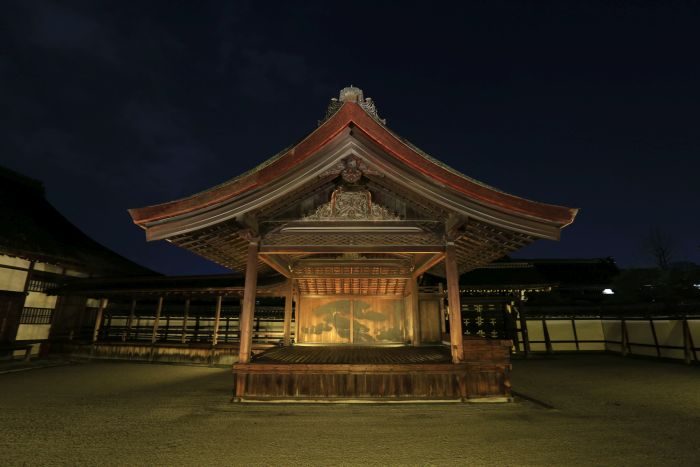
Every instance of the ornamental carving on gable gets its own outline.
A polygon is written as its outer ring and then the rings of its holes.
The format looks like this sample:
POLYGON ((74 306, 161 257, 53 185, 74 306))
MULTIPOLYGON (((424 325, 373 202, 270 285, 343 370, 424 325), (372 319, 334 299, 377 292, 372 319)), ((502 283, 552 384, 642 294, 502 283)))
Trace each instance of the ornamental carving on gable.
POLYGON ((315 212, 304 217, 303 220, 307 221, 330 220, 400 220, 400 218, 385 207, 372 202, 371 194, 368 190, 348 191, 341 187, 333 191, 330 201, 318 207, 315 212))

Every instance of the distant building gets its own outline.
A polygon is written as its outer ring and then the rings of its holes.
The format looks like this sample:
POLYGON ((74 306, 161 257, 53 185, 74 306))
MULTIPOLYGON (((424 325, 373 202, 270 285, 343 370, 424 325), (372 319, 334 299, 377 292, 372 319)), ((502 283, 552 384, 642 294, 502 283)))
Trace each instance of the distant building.
MULTIPOLYGON (((40 344, 49 338, 58 298, 54 295, 49 295, 45 292, 72 278, 80 278, 125 275, 134 276, 153 275, 153 272, 122 257, 94 241, 66 219, 47 201, 42 183, 4 168, 0 168, 0 354, 10 354, 17 348, 32 344, 32 353, 38 353, 40 344)), ((84 298, 77 298, 82 308, 98 305, 84 298)))

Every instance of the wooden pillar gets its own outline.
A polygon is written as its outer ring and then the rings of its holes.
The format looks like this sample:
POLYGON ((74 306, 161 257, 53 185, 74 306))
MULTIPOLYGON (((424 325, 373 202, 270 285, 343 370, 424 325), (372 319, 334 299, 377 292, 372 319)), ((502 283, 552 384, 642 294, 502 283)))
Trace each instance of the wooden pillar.
POLYGON ((411 298, 411 309, 413 326, 412 339, 412 345, 417 346, 421 344, 421 328, 419 304, 418 287, 417 278, 410 278, 409 282, 411 298))
POLYGON ((629 341, 629 337, 627 331, 626 321, 623 317, 621 320, 621 353, 623 357, 628 355, 630 350, 629 341))
POLYGON ((649 322, 651 330, 657 355, 657 357, 661 358, 661 352, 655 327, 653 318, 650 315, 649 320, 649 322))
POLYGON ((285 295, 284 323, 283 332, 284 330, 283 339, 283 343, 285 346, 289 346, 291 342, 291 322, 293 307, 293 279, 288 279, 285 295))
POLYGON ((130 313, 127 322, 126 330, 124 336, 124 341, 128 341, 131 336, 131 332, 135 315, 136 306, 137 302, 135 298, 131 302, 130 313))
POLYGON ((181 343, 184 344, 186 343, 187 333, 187 324, 189 312, 190 304, 190 298, 188 297, 185 301, 184 309, 184 313, 182 325, 181 336, 181 343))
POLYGON ((151 339, 151 343, 154 344, 157 340, 157 336, 160 317, 162 312, 164 298, 161 295, 158 299, 155 318, 154 320, 152 334, 151 339))
POLYGON ((525 312, 524 301, 524 292, 521 292, 521 295, 517 303, 518 303, 517 308, 520 324, 521 337, 523 346, 523 353, 526 358, 530 356, 531 348, 529 338, 529 334, 527 326, 527 320, 525 312))
POLYGON ((573 335, 575 343, 576 349, 578 351, 580 350, 580 346, 578 336, 576 325, 576 319, 572 316, 571 321, 573 335))
POLYGON ((445 335, 447 331, 446 326, 445 306, 444 297, 444 289, 441 281, 438 285, 439 305, 439 309, 441 321, 441 336, 445 335))
POLYGON ((697 362, 697 355, 694 348, 694 345, 690 328, 688 321, 687 316, 684 316, 682 323, 683 338, 684 358, 685 364, 690 364, 693 358, 697 362))
POLYGON ((448 304, 449 308, 450 328, 450 343, 453 363, 460 363, 464 361, 463 339, 462 330, 461 307, 459 284, 459 278, 456 254, 456 250, 454 242, 447 242, 446 248, 445 263, 447 279, 448 304))
POLYGON ((107 304, 107 298, 100 298, 99 305, 95 319, 92 338, 92 344, 97 342, 101 324, 103 315, 104 314, 104 310, 107 304))
POLYGON ((294 302, 295 306, 294 307, 295 329, 295 333, 294 337, 295 343, 300 343, 300 291, 296 290, 293 295, 294 297, 294 302))
POLYGON ((220 319, 222 304, 222 295, 218 295, 216 301, 215 316, 214 323, 214 327, 212 337, 212 346, 216 346, 218 342, 218 335, 220 323, 220 319))
POLYGON ((245 279, 243 303, 241 308, 240 327, 240 336, 239 363, 249 363, 250 357, 252 346, 252 334, 253 318, 256 298, 257 278, 258 250, 259 240, 255 239, 249 240, 245 279))
MULTIPOLYGON (((552 354, 553 352, 553 348, 550 336, 548 330, 546 319, 543 317, 541 321, 542 321, 543 330, 545 342, 546 350, 547 354, 552 354)), ((577 347, 577 351, 578 349, 578 343, 576 338, 576 334, 574 332, 574 336, 576 341, 577 347)), ((576 326, 575 325, 572 318, 572 325, 576 326)))

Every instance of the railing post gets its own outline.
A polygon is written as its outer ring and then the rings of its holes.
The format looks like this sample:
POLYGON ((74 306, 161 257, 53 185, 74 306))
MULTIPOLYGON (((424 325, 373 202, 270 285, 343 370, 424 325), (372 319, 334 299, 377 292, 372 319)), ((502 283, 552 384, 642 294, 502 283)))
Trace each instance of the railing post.
POLYGON ((621 318, 621 353, 624 358, 629 354, 630 349, 629 348, 629 340, 627 331, 626 320, 623 318, 621 318))
POLYGON ((697 363, 698 359, 695 351, 694 344, 688 321, 687 316, 684 316, 683 321, 683 332, 684 354, 685 363, 690 365, 692 357, 697 363))
POLYGON ((136 299, 132 298, 129 317, 128 316, 126 331, 125 330, 123 341, 128 341, 131 337, 131 332, 135 315, 136 305, 136 299))
POLYGON ((542 321, 543 330, 545 342, 546 350, 547 354, 551 354, 553 353, 553 349, 550 336, 548 330, 546 320, 543 316, 542 321))
POLYGON ((654 342, 657 355, 657 357, 661 358, 661 354, 658 340, 657 335, 655 328, 654 322, 652 317, 650 315, 649 320, 649 322, 651 329, 654 342))
POLYGON ((95 317, 95 321, 93 329, 92 340, 91 338, 93 344, 97 343, 104 311, 107 304, 107 299, 102 297, 99 301, 98 309, 95 317))
POLYGON ((218 342, 218 334, 220 323, 220 319, 222 304, 222 295, 218 295, 216 299, 215 318, 214 322, 214 326, 212 338, 212 347, 216 346, 218 342))
POLYGON ((181 343, 184 344, 186 343, 187 331, 187 324, 189 312, 190 304, 190 299, 189 297, 185 299, 184 309, 184 313, 182 325, 181 336, 181 343))
POLYGON ((164 298, 161 294, 158 299, 155 317, 154 320, 151 338, 151 343, 152 345, 156 343, 157 339, 158 328, 163 306, 163 302, 164 298))
POLYGON ((525 310, 523 304, 522 295, 518 301, 517 309, 520 322, 521 334, 523 346, 523 352, 525 357, 528 358, 531 350, 528 331, 527 326, 527 322, 525 314, 525 310))

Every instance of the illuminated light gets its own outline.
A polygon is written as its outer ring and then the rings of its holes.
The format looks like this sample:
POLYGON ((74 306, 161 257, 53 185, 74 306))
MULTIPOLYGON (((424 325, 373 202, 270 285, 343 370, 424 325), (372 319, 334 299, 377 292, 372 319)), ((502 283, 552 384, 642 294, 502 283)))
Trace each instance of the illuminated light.
POLYGON ((694 287, 698 289, 700 289, 700 283, 695 283, 697 284, 693 284, 694 287))
POLYGON ((602 291, 602 294, 607 295, 613 295, 614 293, 613 289, 607 288, 602 291))

